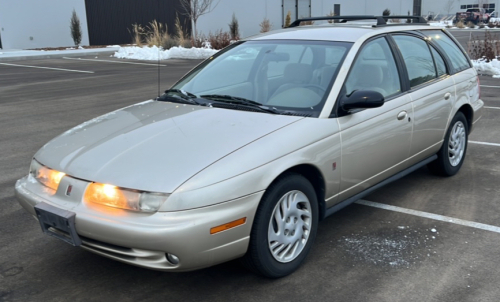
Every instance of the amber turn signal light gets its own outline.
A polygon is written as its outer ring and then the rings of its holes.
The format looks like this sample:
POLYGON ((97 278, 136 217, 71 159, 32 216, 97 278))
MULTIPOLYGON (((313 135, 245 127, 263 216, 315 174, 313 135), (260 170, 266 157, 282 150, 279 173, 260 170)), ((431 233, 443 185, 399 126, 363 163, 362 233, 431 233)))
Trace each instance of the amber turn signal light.
POLYGON ((210 229, 210 234, 214 234, 230 229, 235 227, 241 225, 245 224, 246 220, 246 217, 239 219, 222 225, 214 227, 210 229))

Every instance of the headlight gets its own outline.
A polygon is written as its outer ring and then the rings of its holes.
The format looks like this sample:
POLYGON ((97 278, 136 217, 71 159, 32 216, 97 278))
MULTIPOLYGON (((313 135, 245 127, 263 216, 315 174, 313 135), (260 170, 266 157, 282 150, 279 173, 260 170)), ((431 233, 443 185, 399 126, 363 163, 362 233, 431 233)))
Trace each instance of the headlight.
POLYGON ((54 170, 42 165, 33 158, 30 168, 30 174, 38 181, 44 185, 56 191, 61 180, 65 173, 54 170))
POLYGON ((96 203, 112 207, 143 212, 153 212, 157 211, 164 201, 168 198, 168 194, 143 192, 119 188, 113 185, 96 183, 91 183, 87 188, 84 195, 84 201, 96 203))

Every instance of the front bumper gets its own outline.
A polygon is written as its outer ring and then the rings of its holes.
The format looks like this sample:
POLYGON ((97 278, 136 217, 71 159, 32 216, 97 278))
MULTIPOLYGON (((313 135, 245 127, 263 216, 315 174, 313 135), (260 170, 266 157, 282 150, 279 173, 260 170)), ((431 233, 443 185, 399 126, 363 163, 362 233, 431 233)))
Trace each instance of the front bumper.
POLYGON ((65 176, 60 184, 72 184, 75 197, 67 196, 62 192, 51 192, 28 176, 17 181, 15 188, 17 199, 22 206, 36 218, 34 206, 42 202, 76 213, 75 222, 76 231, 81 238, 83 248, 106 257, 134 265, 163 271, 188 271, 210 266, 242 256, 246 253, 253 219, 260 200, 264 192, 259 192, 233 200, 197 209, 173 212, 140 213, 94 204, 87 204, 80 199, 88 182, 65 176), (245 224, 222 232, 211 235, 210 229, 246 216, 245 224), (166 260, 166 252, 179 257, 179 264, 175 265, 166 260))

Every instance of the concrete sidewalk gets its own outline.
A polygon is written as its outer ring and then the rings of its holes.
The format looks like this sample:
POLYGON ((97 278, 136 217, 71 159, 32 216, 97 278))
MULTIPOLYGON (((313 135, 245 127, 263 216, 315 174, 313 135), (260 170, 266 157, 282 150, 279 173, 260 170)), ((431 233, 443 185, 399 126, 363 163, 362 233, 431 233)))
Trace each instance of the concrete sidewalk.
POLYGON ((113 54, 120 48, 118 47, 107 47, 105 48, 82 49, 66 50, 58 50, 48 51, 34 50, 0 49, 0 62, 14 61, 27 60, 46 59, 68 57, 72 57, 89 56, 94 55, 109 56, 113 54))

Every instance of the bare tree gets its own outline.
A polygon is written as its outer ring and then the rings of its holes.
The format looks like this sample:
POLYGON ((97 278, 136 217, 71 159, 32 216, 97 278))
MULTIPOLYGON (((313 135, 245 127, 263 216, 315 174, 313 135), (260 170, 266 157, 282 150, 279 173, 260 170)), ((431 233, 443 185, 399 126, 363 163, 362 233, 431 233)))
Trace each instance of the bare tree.
POLYGON ((192 31, 193 32, 192 36, 196 41, 197 30, 196 25, 199 17, 210 12, 215 9, 218 4, 220 0, 219 0, 213 5, 214 0, 180 0, 180 3, 184 11, 184 15, 188 17, 191 21, 193 26, 192 31))
POLYGON ((450 14, 452 11, 454 6, 454 2, 456 1, 453 0, 447 0, 445 3, 444 7, 443 8, 445 12, 446 10, 447 14, 447 15, 451 15, 450 14))

